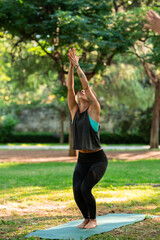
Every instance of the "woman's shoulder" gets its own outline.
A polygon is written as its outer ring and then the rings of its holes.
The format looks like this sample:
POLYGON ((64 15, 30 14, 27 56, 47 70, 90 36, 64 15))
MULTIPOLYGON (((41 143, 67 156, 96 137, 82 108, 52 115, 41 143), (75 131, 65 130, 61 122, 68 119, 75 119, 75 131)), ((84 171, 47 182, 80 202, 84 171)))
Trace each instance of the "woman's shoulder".
POLYGON ((100 123, 100 110, 98 109, 96 109, 90 106, 88 109, 88 113, 91 118, 95 121, 99 123, 100 123))
POLYGON ((72 121, 73 124, 73 121, 77 112, 78 112, 79 108, 77 105, 72 111, 71 115, 72 121))

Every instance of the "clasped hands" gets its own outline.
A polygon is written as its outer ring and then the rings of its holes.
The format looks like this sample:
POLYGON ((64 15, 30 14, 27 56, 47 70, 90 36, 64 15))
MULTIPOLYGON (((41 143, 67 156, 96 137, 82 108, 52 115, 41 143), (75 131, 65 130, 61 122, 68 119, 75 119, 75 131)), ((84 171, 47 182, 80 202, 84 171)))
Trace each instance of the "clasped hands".
POLYGON ((69 58, 70 62, 70 64, 71 64, 75 67, 77 68, 79 65, 79 58, 76 54, 76 52, 75 48, 73 48, 71 49, 70 47, 69 52, 68 54, 67 54, 69 58))

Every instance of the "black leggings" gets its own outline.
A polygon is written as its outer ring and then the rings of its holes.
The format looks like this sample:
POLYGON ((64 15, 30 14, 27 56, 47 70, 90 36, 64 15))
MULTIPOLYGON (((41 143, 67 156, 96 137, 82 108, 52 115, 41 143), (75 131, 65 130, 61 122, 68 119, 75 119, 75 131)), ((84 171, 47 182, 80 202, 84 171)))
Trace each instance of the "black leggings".
POLYGON ((102 148, 102 150, 96 152, 90 153, 83 153, 79 152, 78 160, 76 165, 75 168, 73 176, 73 187, 74 197, 77 204, 85 219, 95 219, 96 217, 96 202, 94 197, 91 192, 93 186, 97 184, 103 176, 107 168, 108 162, 108 161, 107 157, 102 148))

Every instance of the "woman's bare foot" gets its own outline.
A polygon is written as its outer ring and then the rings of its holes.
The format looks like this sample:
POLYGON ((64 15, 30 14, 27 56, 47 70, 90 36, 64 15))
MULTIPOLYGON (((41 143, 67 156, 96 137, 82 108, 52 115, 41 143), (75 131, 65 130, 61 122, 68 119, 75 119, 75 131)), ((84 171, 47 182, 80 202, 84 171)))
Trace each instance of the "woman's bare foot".
POLYGON ((77 226, 79 228, 83 228, 88 224, 90 219, 86 219, 82 222, 83 223, 77 226))
POLYGON ((89 221, 84 228, 87 229, 91 229, 96 227, 97 225, 97 220, 95 219, 90 219, 89 221))

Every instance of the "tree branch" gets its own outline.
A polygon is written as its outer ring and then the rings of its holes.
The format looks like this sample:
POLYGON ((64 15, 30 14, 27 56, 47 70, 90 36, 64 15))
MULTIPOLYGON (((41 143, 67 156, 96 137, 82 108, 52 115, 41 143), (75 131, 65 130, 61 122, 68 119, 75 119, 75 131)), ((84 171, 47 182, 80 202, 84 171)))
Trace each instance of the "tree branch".
POLYGON ((119 12, 118 11, 117 1, 115 0, 113 0, 113 4, 114 6, 115 12, 119 12))
POLYGON ((147 62, 145 62, 143 58, 140 56, 137 46, 134 44, 133 47, 138 58, 142 64, 146 73, 148 76, 150 80, 150 84, 151 83, 157 84, 156 83, 158 80, 156 75, 155 74, 150 68, 147 62))
POLYGON ((112 62, 113 56, 114 58, 115 53, 113 52, 108 58, 106 63, 108 67, 109 66, 110 66, 112 62))
POLYGON ((48 56, 54 60, 54 56, 48 52, 36 38, 34 38, 34 41, 37 42, 37 43, 48 56))
POLYGON ((12 62, 14 62, 15 57, 14 53, 15 55, 15 49, 19 44, 23 42, 23 41, 24 40, 20 39, 15 43, 14 43, 11 49, 11 50, 10 54, 12 58, 12 62))

